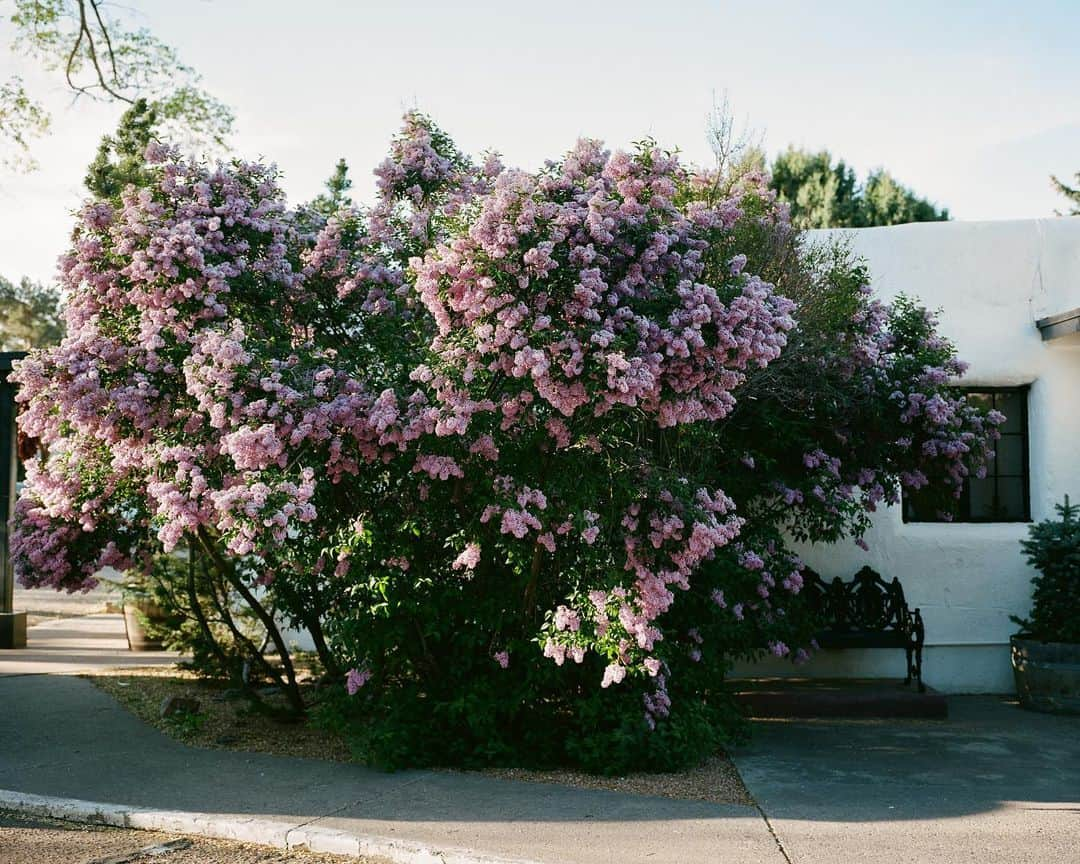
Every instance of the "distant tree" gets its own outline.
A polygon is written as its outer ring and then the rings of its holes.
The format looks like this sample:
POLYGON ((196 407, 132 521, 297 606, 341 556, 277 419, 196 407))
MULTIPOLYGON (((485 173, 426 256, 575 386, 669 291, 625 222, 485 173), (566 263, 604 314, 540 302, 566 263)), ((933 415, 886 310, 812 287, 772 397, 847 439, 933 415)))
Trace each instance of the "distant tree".
POLYGON ((771 186, 777 193, 780 200, 789 203, 793 222, 800 228, 817 228, 856 225, 858 213, 858 190, 855 172, 841 160, 834 165, 828 151, 813 153, 789 148, 786 152, 779 154, 773 164, 771 186))
POLYGON ((22 351, 58 344, 64 335, 64 326, 61 314, 61 295, 57 289, 36 283, 24 277, 17 285, 0 276, 0 351, 22 351))
POLYGON ((1070 203, 1068 212, 1064 214, 1060 211, 1054 211, 1061 215, 1080 215, 1080 171, 1074 177, 1079 186, 1075 187, 1070 187, 1055 176, 1051 174, 1051 181, 1056 191, 1067 198, 1070 203))
MULTIPOLYGON (((66 87, 79 98, 134 105, 141 97, 150 102, 169 137, 189 144, 222 146, 235 120, 231 110, 200 87, 200 75, 180 61, 174 49, 142 27, 132 28, 108 12, 104 0, 4 0, 5 15, 14 30, 13 51, 60 75, 66 87)), ((6 139, 10 151, 1 159, 5 165, 29 170, 36 167, 31 151, 31 140, 48 132, 51 117, 45 107, 27 90, 21 77, 15 75, 0 84, 0 139, 6 139)))
POLYGON ((919 197, 881 168, 870 174, 861 191, 858 210, 861 226, 877 226, 901 224, 913 222, 944 221, 949 218, 948 209, 939 210, 931 202, 919 197))
POLYGON ((950 218, 947 209, 940 209, 901 184, 887 172, 880 169, 871 173, 864 184, 860 187, 854 170, 841 159, 834 164, 829 151, 811 152, 790 148, 777 156, 772 166, 771 187, 777 192, 779 199, 790 204, 792 220, 799 228, 867 227, 926 221, 942 221, 950 218))
POLYGON ((97 198, 118 201, 121 193, 128 184, 144 185, 147 178, 145 156, 147 147, 156 137, 155 130, 159 121, 157 110, 144 99, 140 99, 122 115, 115 134, 103 136, 95 157, 89 166, 83 185, 97 198))
POLYGON ((0 138, 6 139, 13 152, 4 155, 0 160, 6 167, 27 170, 31 170, 37 165, 30 155, 30 140, 46 133, 51 125, 48 112, 26 92, 21 77, 15 75, 0 84, 0 138))
POLYGON ((307 207, 324 218, 332 216, 343 208, 352 206, 353 202, 348 192, 352 187, 352 181, 348 176, 348 166, 344 158, 340 158, 336 164, 334 171, 325 184, 327 192, 316 196, 307 207))
POLYGON ((706 118, 707 139, 715 160, 714 172, 721 185, 729 184, 750 172, 765 172, 765 155, 762 145, 763 134, 750 128, 748 120, 736 121, 728 96, 725 92, 718 96, 714 94, 713 106, 706 118))
MULTIPOLYGON (((159 122, 157 110, 144 99, 139 99, 123 114, 115 134, 104 136, 83 182, 95 198, 118 203, 122 192, 130 183, 140 187, 147 182, 145 155, 147 145, 156 138, 155 129, 159 122)), ((45 347, 59 343, 64 334, 60 294, 58 290, 38 284, 25 277, 17 285, 0 276, 0 350, 9 351, 45 347)))

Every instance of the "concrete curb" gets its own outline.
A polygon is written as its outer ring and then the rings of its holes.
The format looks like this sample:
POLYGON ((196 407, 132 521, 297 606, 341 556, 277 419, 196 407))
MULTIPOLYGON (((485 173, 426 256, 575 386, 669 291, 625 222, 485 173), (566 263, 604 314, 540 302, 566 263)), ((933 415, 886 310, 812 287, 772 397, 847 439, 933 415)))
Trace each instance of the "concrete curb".
POLYGON ((249 843, 283 849, 305 848, 311 851, 355 857, 379 857, 401 864, 540 864, 532 860, 503 858, 458 848, 439 849, 418 842, 319 827, 312 824, 315 820, 300 823, 241 815, 160 810, 149 808, 36 795, 12 790, 0 790, 0 808, 30 816, 44 817, 80 823, 166 832, 249 843))

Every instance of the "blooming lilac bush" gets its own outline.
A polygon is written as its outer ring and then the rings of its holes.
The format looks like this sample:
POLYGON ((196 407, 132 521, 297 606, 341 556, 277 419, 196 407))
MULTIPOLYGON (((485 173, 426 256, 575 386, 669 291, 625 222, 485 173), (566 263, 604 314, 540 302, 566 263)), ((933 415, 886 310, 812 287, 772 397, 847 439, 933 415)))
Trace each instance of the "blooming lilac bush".
POLYGON ((861 538, 874 507, 894 501, 899 487, 938 487, 946 502, 985 461, 996 417, 983 417, 949 386, 963 369, 927 314, 907 300, 886 308, 868 295, 864 269, 840 248, 807 248, 761 177, 719 178, 691 170, 650 142, 615 154, 588 140, 537 173, 503 169, 494 156, 475 164, 426 118, 411 114, 378 175, 379 198, 368 212, 346 209, 328 219, 286 207, 271 169, 243 163, 209 168, 152 146, 143 184, 84 208, 64 265, 69 337, 19 366, 24 430, 46 444, 49 457, 29 468, 12 547, 24 583, 85 589, 101 566, 147 567, 156 554, 180 546, 217 573, 251 606, 277 644, 279 682, 301 698, 274 613, 311 631, 328 672, 341 677, 337 714, 356 718, 371 758, 391 763, 489 760, 575 761, 597 771, 676 764, 700 757, 729 733, 732 714, 717 689, 732 658, 764 653, 805 658, 813 623, 800 605, 801 563, 787 543, 861 538))

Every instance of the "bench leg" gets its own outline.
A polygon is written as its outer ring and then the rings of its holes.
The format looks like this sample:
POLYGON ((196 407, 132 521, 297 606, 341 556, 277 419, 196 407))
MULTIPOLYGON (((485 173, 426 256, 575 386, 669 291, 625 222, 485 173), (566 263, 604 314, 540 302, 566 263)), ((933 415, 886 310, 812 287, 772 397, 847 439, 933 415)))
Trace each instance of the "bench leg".
POLYGON ((913 627, 915 663, 914 671, 916 680, 918 684, 918 692, 922 693, 926 690, 922 676, 922 651, 925 638, 925 630, 921 615, 921 609, 915 608, 913 618, 913 627))
POLYGON ((926 689, 922 679, 922 644, 920 643, 915 650, 916 664, 915 668, 916 674, 916 678, 918 685, 918 692, 924 693, 926 689))
POLYGON ((904 682, 905 686, 910 686, 912 679, 914 670, 913 659, 913 647, 909 644, 906 648, 906 662, 907 674, 904 682))

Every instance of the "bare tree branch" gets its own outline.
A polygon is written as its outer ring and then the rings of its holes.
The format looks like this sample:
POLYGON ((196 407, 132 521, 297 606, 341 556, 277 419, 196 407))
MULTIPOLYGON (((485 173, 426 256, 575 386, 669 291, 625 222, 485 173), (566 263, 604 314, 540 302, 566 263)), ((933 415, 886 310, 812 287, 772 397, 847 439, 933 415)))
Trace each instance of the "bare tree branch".
POLYGON ((85 17, 84 10, 80 4, 80 13, 81 17, 80 28, 75 42, 68 57, 65 69, 65 75, 68 85, 74 90, 80 93, 85 92, 85 89, 75 85, 72 79, 72 74, 82 40, 85 27, 85 17))
MULTIPOLYGON (((76 0, 79 8, 80 18, 81 35, 85 32, 90 60, 95 72, 99 85, 108 95, 117 100, 129 104, 134 104, 134 99, 124 95, 117 90, 110 86, 101 68, 95 42, 86 15, 86 0, 76 0)), ((94 6, 95 14, 97 11, 96 2, 94 6)))
MULTIPOLYGON (((61 78, 74 103, 81 98, 132 105, 143 98, 157 110, 160 137, 190 147, 222 149, 235 121, 231 110, 201 87, 199 74, 180 60, 174 48, 143 27, 128 25, 105 0, 7 0, 13 11, 2 16, 14 26, 13 49, 61 78)), ((0 85, 0 142, 12 144, 28 167, 34 166, 26 139, 29 134, 44 134, 48 127, 49 112, 27 92, 17 75, 0 85)), ((0 158, 0 164, 18 164, 10 158, 0 158)))
POLYGON ((94 12, 98 25, 100 31, 107 47, 114 82, 121 87, 121 82, 117 67, 115 54, 109 32, 103 20, 100 12, 98 0, 91 0, 91 6, 94 12))

